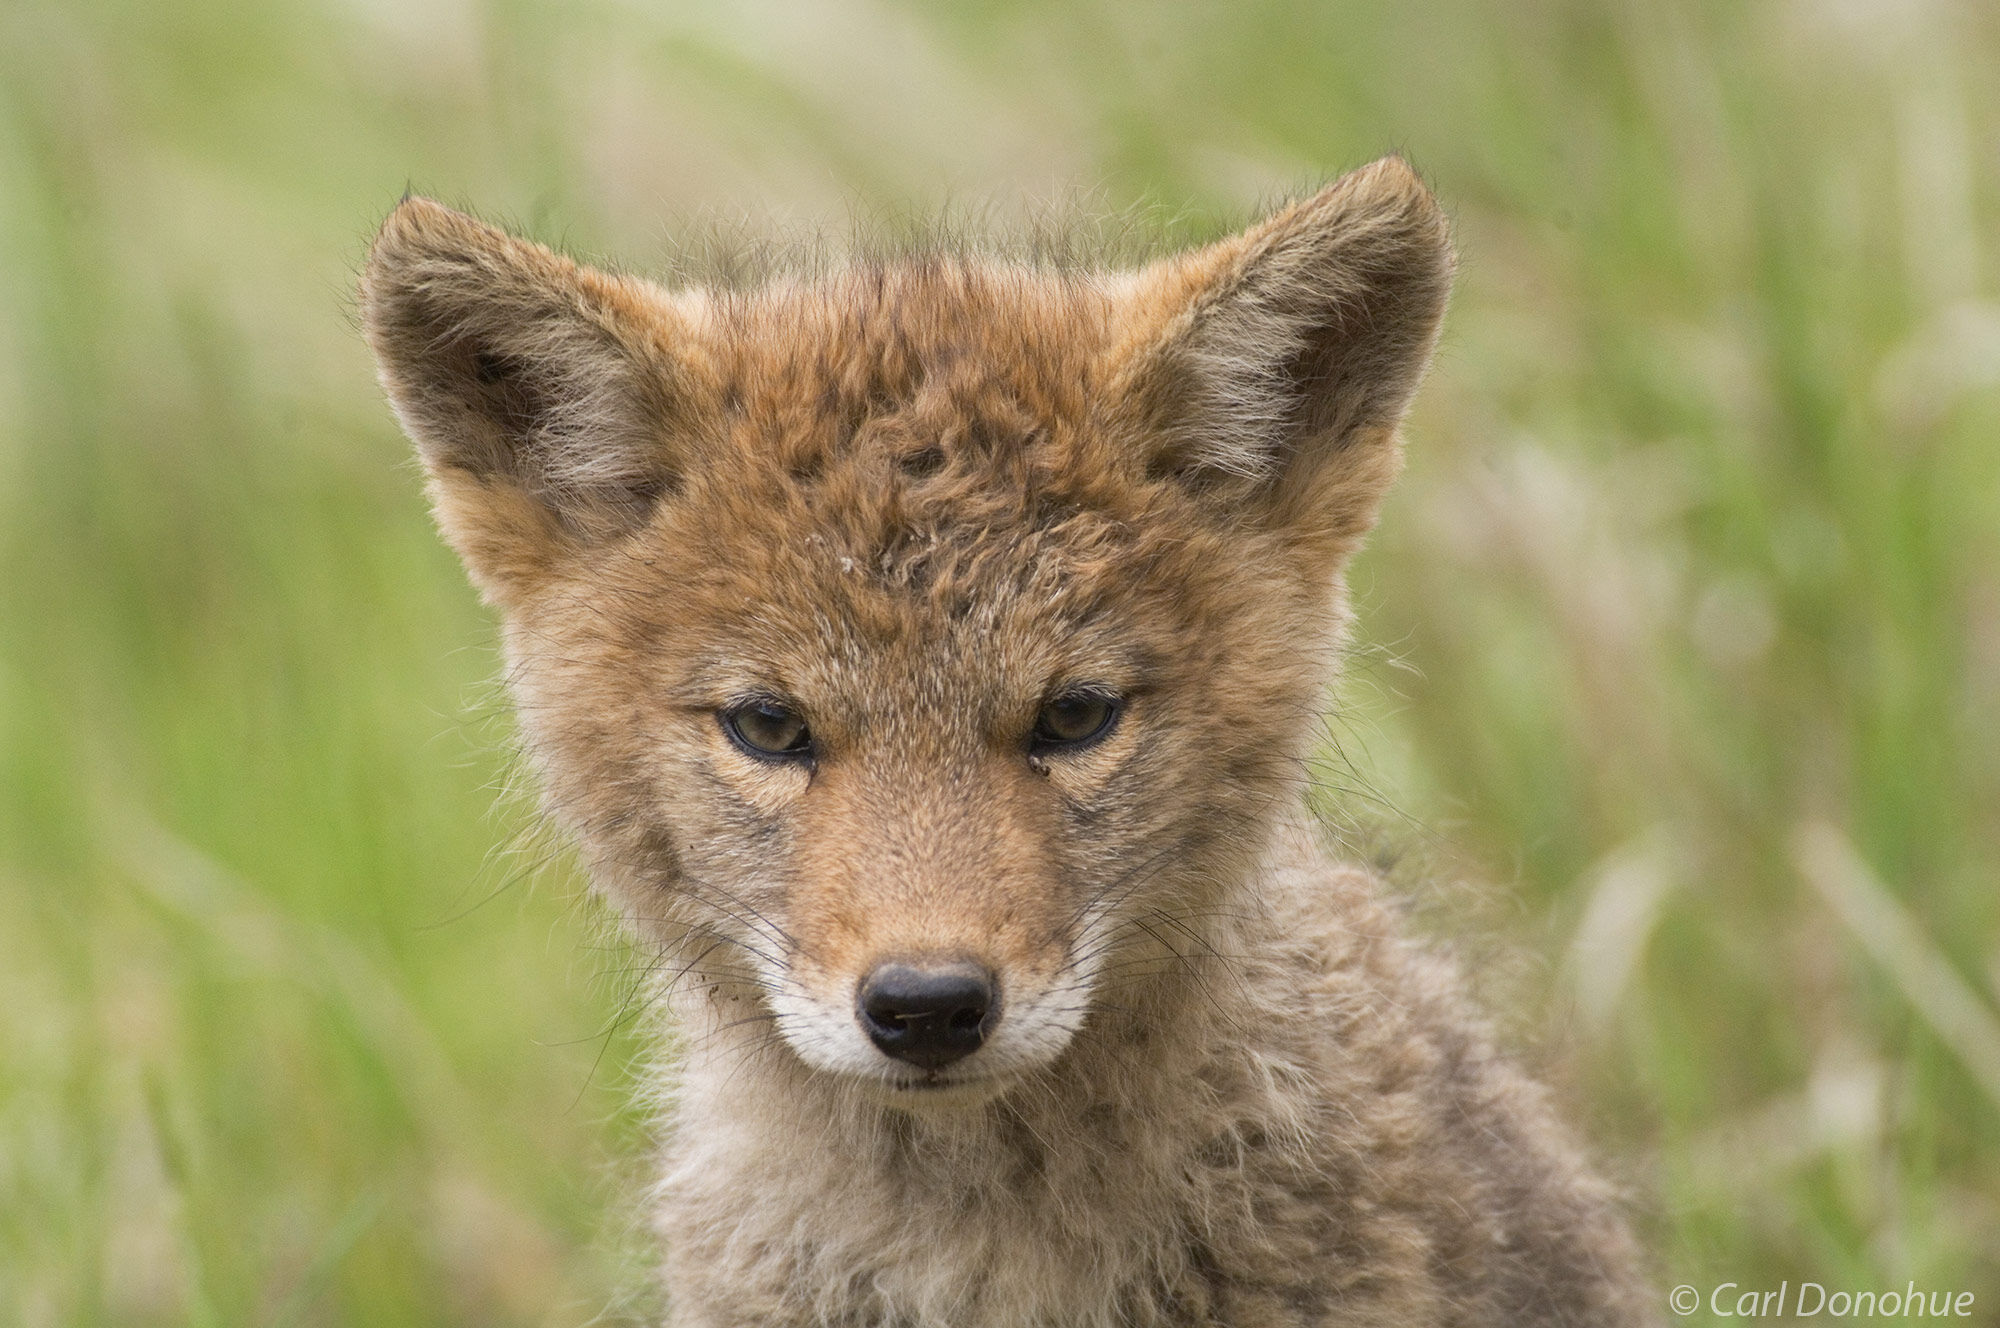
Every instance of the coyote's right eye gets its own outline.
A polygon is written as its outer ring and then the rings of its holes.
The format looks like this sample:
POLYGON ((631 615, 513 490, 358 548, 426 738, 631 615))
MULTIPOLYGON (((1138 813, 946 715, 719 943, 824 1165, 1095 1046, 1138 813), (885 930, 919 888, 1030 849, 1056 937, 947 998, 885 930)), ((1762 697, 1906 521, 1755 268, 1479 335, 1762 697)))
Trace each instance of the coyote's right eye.
POLYGON ((801 759, 811 755, 811 734, 803 718, 784 704, 768 698, 759 698, 735 705, 720 712, 719 717, 725 731, 737 745, 751 755, 764 759, 801 759))

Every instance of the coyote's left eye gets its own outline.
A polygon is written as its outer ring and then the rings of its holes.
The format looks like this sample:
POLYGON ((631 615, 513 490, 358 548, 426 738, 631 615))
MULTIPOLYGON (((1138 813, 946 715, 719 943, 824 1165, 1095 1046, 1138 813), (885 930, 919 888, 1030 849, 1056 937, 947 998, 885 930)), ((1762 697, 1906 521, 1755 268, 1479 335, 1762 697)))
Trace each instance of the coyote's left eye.
POLYGON ((1033 733, 1033 746, 1043 750, 1082 746, 1109 733, 1118 716, 1120 708, 1118 698, 1096 691, 1080 691, 1060 695, 1043 706, 1037 717, 1033 733))
POLYGON ((794 759, 811 755, 812 737, 804 719, 786 705, 768 698, 759 698, 733 706, 720 712, 719 718, 727 734, 749 754, 766 759, 794 759))

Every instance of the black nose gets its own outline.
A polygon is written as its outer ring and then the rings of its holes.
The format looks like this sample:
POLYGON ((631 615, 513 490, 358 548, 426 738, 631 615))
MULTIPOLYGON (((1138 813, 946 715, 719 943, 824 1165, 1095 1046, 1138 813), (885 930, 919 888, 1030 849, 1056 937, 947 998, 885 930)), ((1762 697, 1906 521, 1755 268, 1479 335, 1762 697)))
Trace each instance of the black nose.
POLYGON ((965 1057, 979 1048, 997 1015, 994 984, 989 972, 968 962, 926 968, 903 963, 888 963, 879 966, 862 982, 857 999, 859 1021, 875 1045, 886 1054, 932 1071, 965 1057))

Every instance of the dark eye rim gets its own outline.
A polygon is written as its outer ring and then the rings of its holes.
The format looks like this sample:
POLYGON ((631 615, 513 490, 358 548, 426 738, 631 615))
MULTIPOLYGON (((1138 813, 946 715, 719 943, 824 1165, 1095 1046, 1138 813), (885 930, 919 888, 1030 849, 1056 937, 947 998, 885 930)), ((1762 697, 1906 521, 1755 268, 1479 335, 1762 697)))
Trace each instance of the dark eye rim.
POLYGON ((732 744, 752 759, 771 764, 809 764, 816 758, 816 748, 811 730, 797 706, 778 697, 766 695, 757 695, 739 699, 721 707, 716 712, 717 721, 732 744), (793 747, 774 749, 758 745, 742 732, 738 721, 743 714, 757 708, 782 710, 800 722, 800 735, 793 747))
POLYGON ((1098 687, 1077 687, 1063 690, 1046 699, 1037 713, 1035 725, 1030 735, 1029 747, 1032 755, 1078 752, 1103 742, 1117 727, 1126 707, 1126 698, 1108 688, 1098 687), (1106 707, 1104 719, 1089 733, 1073 739, 1042 733, 1042 714, 1054 705, 1075 701, 1102 703, 1106 707))

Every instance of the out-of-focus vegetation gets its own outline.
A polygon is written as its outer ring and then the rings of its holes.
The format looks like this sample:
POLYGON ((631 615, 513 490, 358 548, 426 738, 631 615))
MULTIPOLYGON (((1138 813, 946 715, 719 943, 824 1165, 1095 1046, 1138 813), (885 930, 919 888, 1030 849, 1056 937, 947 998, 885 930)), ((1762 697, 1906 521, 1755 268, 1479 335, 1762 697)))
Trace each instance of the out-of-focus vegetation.
POLYGON ((491 626, 433 533, 351 320, 350 283, 370 229, 409 183, 581 252, 661 265, 707 217, 839 227, 851 212, 1092 192, 1095 205, 1164 204, 1185 236, 1235 223, 1264 196, 1396 148, 1414 157, 1456 212, 1465 267, 1443 354, 1411 427, 1411 471, 1358 575, 1362 636, 1334 776, 1401 809, 1386 831, 1480 906, 1444 922, 1503 937, 1500 993, 1647 1208, 1662 1283, 1963 1288, 2000 1307, 2000 10, 1979 0, 1504 0, 1393 4, 821 0, 789 6, 477 0, 12 0, 0 9, 0 1321, 25 1324, 614 1323, 644 1311, 644 1259, 628 1194, 644 1159, 620 960, 564 876, 515 885, 521 863, 491 855, 522 813, 487 813, 505 759, 491 626))

